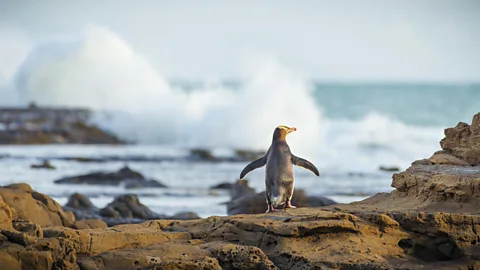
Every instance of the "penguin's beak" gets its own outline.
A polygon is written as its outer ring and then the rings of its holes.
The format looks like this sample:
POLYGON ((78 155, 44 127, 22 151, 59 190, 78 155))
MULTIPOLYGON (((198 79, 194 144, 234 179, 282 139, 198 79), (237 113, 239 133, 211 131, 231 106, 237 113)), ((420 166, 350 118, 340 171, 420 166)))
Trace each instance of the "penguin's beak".
POLYGON ((290 128, 288 133, 289 133, 293 132, 297 130, 295 127, 291 127, 293 128, 290 128))

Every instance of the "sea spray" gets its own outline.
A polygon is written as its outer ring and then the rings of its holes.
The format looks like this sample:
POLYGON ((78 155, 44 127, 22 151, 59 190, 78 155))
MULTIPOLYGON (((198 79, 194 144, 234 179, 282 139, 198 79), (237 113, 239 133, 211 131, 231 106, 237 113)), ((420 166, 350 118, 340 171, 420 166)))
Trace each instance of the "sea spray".
POLYGON ((259 60, 256 68, 247 79, 244 87, 236 91, 227 87, 220 87, 197 89, 190 94, 172 89, 166 80, 153 67, 146 59, 134 51, 132 47, 109 29, 91 26, 86 28, 77 39, 58 39, 40 44, 31 51, 16 73, 16 89, 21 95, 20 106, 33 101, 40 105, 49 106, 78 106, 90 108, 99 113, 94 120, 123 138, 140 143, 184 144, 190 147, 223 147, 257 149, 266 149, 270 143, 273 129, 278 125, 296 126, 299 131, 288 139, 297 154, 313 159, 322 138, 322 120, 320 110, 311 94, 306 79, 280 65, 275 59, 259 60))

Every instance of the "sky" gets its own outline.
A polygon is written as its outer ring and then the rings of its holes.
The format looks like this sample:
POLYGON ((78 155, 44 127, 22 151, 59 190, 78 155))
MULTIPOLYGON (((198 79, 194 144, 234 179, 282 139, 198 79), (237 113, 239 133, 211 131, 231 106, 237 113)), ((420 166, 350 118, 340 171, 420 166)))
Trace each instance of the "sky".
MULTIPOLYGON (((253 60, 271 55, 290 68, 306 74, 312 78, 325 81, 381 81, 480 82, 480 1, 462 0, 384 1, 221 1, 60 1, 0 0, 0 56, 4 59, 15 59, 15 51, 30 49, 45 41, 78 36, 88 27, 97 27, 110 30, 168 79, 238 78, 243 76, 245 67, 253 60)), ((12 68, 3 67, 3 74, 14 72, 12 68)))

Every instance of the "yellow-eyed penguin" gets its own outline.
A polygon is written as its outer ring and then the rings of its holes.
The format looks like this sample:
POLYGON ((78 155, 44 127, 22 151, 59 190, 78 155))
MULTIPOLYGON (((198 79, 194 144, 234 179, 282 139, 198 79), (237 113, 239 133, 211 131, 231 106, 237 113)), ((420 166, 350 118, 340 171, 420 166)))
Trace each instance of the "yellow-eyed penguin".
POLYGON ((277 211, 277 207, 281 205, 285 205, 284 208, 297 208, 291 204, 294 187, 294 178, 292 165, 300 166, 311 171, 316 175, 319 176, 318 169, 310 162, 302 158, 296 156, 292 154, 286 140, 286 136, 290 133, 297 130, 294 127, 290 128, 286 126, 279 126, 274 130, 272 142, 265 156, 254 161, 247 165, 242 171, 239 178, 241 179, 250 172, 256 169, 266 165, 265 177, 266 193, 266 197, 268 208, 266 212, 277 211))

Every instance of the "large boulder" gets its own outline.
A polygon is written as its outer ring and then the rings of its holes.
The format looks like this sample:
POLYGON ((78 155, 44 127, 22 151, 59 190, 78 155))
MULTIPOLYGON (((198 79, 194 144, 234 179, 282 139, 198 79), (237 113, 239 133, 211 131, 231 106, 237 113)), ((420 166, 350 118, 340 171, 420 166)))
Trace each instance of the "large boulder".
POLYGON ((63 178, 53 181, 58 184, 78 184, 101 185, 125 185, 126 188, 165 188, 165 185, 155 180, 146 178, 141 174, 137 172, 132 170, 128 167, 125 167, 116 172, 97 172, 84 175, 63 178))
MULTIPOLYGON (((263 213, 267 210, 267 205, 264 191, 258 193, 248 185, 248 180, 238 180, 234 186, 230 190, 231 199, 227 204, 227 212, 229 215, 242 214, 256 214, 263 213)), ((292 199, 292 204, 298 207, 308 207, 325 206, 335 204, 333 200, 320 196, 308 196, 303 189, 295 189, 292 199)))
POLYGON ((23 184, 14 184, 0 187, 0 197, 2 197, 5 204, 8 205, 11 210, 13 220, 27 220, 30 222, 43 226, 65 226, 69 227, 73 225, 75 218, 71 212, 64 212, 61 206, 55 201, 42 193, 36 192, 27 184, 21 183, 23 184))

